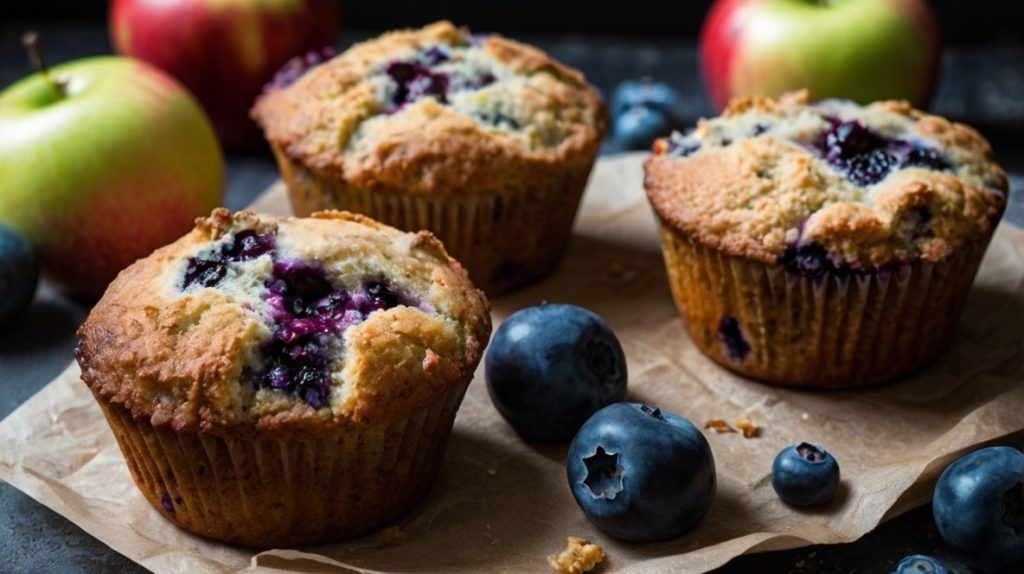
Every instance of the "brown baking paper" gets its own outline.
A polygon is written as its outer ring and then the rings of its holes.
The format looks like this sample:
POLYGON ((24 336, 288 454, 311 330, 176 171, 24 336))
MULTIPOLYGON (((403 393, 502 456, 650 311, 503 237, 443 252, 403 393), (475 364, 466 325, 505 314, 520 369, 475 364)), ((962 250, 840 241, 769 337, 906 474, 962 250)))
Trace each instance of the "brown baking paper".
MULTIPOLYGON (((716 459, 720 487, 710 512, 693 532, 671 542, 639 545, 618 542, 590 526, 570 495, 564 471, 565 447, 524 444, 498 415, 488 399, 481 371, 461 407, 440 476, 427 499, 393 528, 349 542, 297 550, 248 551, 193 536, 167 523, 138 493, 109 430, 74 365, 0 424, 0 476, 123 554, 154 571, 232 572, 250 568, 354 572, 544 572, 546 556, 562 549, 568 534, 588 538, 606 547, 608 558, 602 572, 705 572, 745 553, 855 540, 886 519, 927 501, 936 476, 954 457, 981 443, 1006 438, 1024 427, 1024 231, 1003 224, 992 242, 952 346, 935 365, 913 378, 881 388, 839 392, 807 392, 763 385, 735 376, 703 357, 689 340, 671 300, 659 250, 654 217, 642 193, 642 155, 602 159, 594 172, 567 256, 555 274, 542 283, 493 302, 496 324, 512 311, 544 301, 576 303, 598 312, 615 328, 627 355, 630 379, 629 400, 653 403, 691 419, 698 427, 712 417, 732 421, 747 416, 761 428, 757 438, 706 431, 716 459), (803 440, 819 442, 836 454, 844 476, 838 500, 827 508, 799 511, 781 504, 768 481, 773 457, 784 445, 803 440)), ((286 213, 284 189, 277 185, 255 204, 260 211, 286 213)))

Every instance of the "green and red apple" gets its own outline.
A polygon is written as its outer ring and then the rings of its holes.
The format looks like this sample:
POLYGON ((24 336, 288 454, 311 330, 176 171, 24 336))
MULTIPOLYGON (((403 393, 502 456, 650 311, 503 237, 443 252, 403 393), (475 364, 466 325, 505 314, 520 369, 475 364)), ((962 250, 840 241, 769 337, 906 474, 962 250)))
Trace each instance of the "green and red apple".
POLYGON ((220 204, 223 192, 224 160, 211 124, 194 98, 176 80, 144 62, 121 57, 98 57, 62 64, 45 73, 37 73, 13 84, 0 94, 0 220, 21 232, 36 246, 44 273, 73 293, 90 297, 100 294, 122 268, 186 233, 197 216, 204 215, 220 204))
POLYGON ((335 45, 340 25, 340 8, 337 0, 112 0, 110 12, 110 27, 117 52, 147 61, 176 77, 197 97, 209 114, 224 146, 230 149, 253 147, 263 141, 256 126, 247 113, 260 90, 290 58, 321 47, 335 45))
POLYGON ((885 99, 906 99, 919 108, 927 107, 936 85, 941 43, 938 24, 926 0, 716 0, 704 22, 700 42, 704 78, 713 104, 721 110, 731 97, 760 94, 774 97, 784 92, 806 88, 813 99, 844 98, 863 103, 885 99))

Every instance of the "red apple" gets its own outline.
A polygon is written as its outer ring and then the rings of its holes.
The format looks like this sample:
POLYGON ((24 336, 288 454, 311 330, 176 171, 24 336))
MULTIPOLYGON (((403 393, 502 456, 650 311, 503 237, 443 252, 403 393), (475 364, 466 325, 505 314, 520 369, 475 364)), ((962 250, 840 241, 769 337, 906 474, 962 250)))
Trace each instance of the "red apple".
POLYGON ((248 115, 249 108, 262 87, 289 58, 326 45, 334 45, 340 25, 340 10, 337 0, 112 0, 110 22, 114 45, 119 52, 147 61, 168 72, 182 82, 201 102, 209 114, 222 143, 229 149, 252 147, 262 142, 257 128, 248 115))
POLYGON ((884 99, 907 99, 918 108, 925 108, 931 100, 936 82, 941 45, 938 24, 926 0, 716 0, 704 22, 700 42, 704 79, 714 105, 721 110, 731 97, 761 94, 775 97, 786 91, 807 88, 814 99, 845 98, 864 103, 884 99))
POLYGON ((192 227, 195 217, 207 214, 222 201, 224 165, 218 142, 208 119, 195 99, 174 78, 143 62, 129 58, 106 56, 65 63, 50 71, 26 77, 0 92, 0 212, 0 220, 24 234, 38 250, 44 273, 73 293, 97 297, 122 268, 182 235, 192 227))

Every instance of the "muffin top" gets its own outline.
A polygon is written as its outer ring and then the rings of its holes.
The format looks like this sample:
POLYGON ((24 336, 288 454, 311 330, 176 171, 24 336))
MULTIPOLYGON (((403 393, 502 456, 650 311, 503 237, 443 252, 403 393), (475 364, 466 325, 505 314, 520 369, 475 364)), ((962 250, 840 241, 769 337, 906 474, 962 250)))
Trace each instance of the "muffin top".
POLYGON ((793 271, 816 272, 825 269, 869 269, 919 259, 936 262, 969 243, 988 237, 1005 208, 1009 188, 1004 171, 994 162, 991 147, 973 128, 913 109, 904 101, 885 101, 863 106, 847 101, 827 100, 809 105, 806 91, 784 95, 777 101, 762 97, 734 99, 720 117, 700 121, 694 130, 655 142, 655 155, 645 163, 647 194, 662 221, 694 240, 733 255, 765 262, 780 262, 793 271))
POLYGON ((372 425, 403 416, 427 406, 472 375, 492 328, 486 298, 470 284, 466 274, 429 232, 404 233, 361 216, 342 212, 317 213, 311 218, 277 218, 217 209, 180 240, 131 265, 116 278, 79 330, 77 355, 85 381, 100 399, 126 407, 135 415, 178 430, 228 431, 234 434, 301 432, 308 435, 351 424, 372 425))
POLYGON ((590 165, 606 126, 606 113, 599 96, 578 71, 565 67, 535 48, 494 35, 477 37, 444 21, 417 30, 394 32, 360 44, 296 77, 294 66, 283 70, 257 101, 251 113, 271 143, 315 173, 366 189, 393 190, 426 195, 474 194, 500 187, 529 186, 552 171, 590 165))

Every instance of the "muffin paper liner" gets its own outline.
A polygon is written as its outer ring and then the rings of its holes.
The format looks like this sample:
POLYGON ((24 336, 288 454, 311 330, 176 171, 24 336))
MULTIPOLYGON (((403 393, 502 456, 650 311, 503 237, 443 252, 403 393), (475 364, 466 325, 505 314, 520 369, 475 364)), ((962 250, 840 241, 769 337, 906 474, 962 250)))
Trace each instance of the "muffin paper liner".
POLYGON ((699 244, 667 225, 661 225, 661 242, 673 298, 697 347, 716 362, 740 374, 772 383, 821 388, 855 387, 882 383, 923 368, 946 348, 965 303, 990 237, 935 263, 918 260, 867 273, 828 274, 812 277, 787 271, 779 264, 769 264, 732 256, 699 244))
POLYGON ((326 542, 355 536, 394 521, 424 498, 440 466, 456 414, 468 385, 469 379, 446 392, 436 403, 409 416, 375 426, 350 426, 329 436, 314 438, 235 438, 202 432, 177 432, 165 427, 154 427, 147 418, 135 419, 125 407, 97 398, 123 454, 136 485, 154 508, 180 527, 206 537, 246 546, 263 547, 326 542))
POLYGON ((376 190, 353 187, 342 181, 319 177, 287 156, 278 146, 272 145, 283 178, 289 190, 289 197, 295 216, 307 216, 316 211, 334 209, 361 213, 386 224, 408 231, 429 230, 441 240, 448 252, 466 268, 475 285, 491 296, 506 292, 544 277, 557 266, 565 251, 580 200, 592 168, 592 161, 582 168, 568 169, 552 179, 549 186, 529 189, 497 189, 488 194, 458 195, 434 197, 409 195, 397 190, 376 190))

